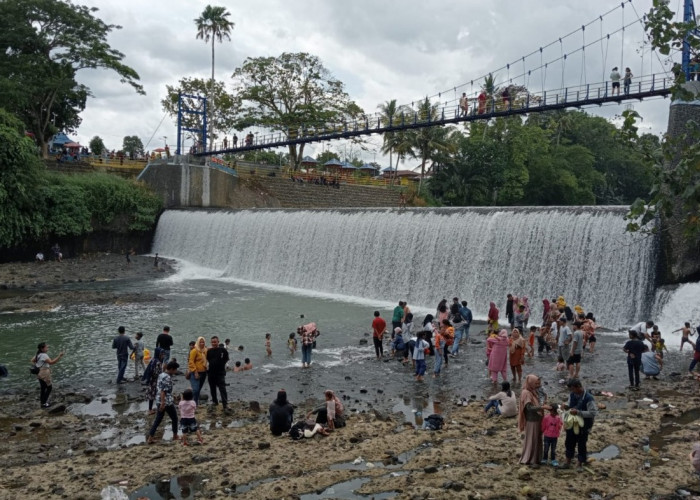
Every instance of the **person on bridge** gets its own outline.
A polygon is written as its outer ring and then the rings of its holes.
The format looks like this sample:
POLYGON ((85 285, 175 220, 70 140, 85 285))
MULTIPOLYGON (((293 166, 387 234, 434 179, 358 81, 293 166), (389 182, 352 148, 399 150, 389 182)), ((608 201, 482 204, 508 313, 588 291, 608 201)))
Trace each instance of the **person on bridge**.
MULTIPOLYGON (((623 81, 624 87, 624 93, 625 95, 629 95, 630 87, 633 75, 629 67, 626 67, 623 81)), ((618 92, 619 94, 619 89, 618 92)))
POLYGON ((466 93, 463 93, 459 101, 460 113, 460 117, 464 117, 468 115, 468 99, 466 95, 466 93))
POLYGON ((614 67, 610 75, 610 78, 612 82, 612 91, 611 95, 617 94, 619 97, 620 89, 620 82, 621 76, 618 70, 618 67, 614 67))
POLYGON ((480 115, 485 113, 486 107, 487 97, 485 91, 482 91, 478 96, 478 114, 481 114, 480 115))
POLYGON ((233 148, 236 148, 237 146, 238 138, 236 134, 234 134, 232 140, 232 144, 233 148))
POLYGON ((223 141, 223 147, 224 149, 228 149, 228 140, 226 136, 224 136, 223 141))

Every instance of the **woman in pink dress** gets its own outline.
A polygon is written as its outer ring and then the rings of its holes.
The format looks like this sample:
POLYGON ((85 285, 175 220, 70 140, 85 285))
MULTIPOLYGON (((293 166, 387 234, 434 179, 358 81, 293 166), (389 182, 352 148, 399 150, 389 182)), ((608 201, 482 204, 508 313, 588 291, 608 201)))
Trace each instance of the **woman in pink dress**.
POLYGON ((507 333, 504 328, 493 341, 491 347, 488 366, 491 379, 495 384, 498 380, 498 373, 500 372, 503 379, 505 382, 507 379, 507 372, 506 374, 508 359, 509 342, 507 333))

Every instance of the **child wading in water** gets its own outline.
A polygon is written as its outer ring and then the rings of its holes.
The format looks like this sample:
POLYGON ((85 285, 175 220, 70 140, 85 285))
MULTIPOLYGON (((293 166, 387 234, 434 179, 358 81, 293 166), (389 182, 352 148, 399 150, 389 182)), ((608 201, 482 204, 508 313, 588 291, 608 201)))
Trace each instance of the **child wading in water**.
POLYGON ((288 348, 290 352, 290 355, 294 355, 297 349, 297 342, 294 331, 293 332, 289 334, 288 343, 288 348))
POLYGON ((265 337, 265 343, 266 353, 268 357, 271 357, 272 353, 271 348, 271 334, 266 332, 265 337))
POLYGON ((195 412, 197 405, 194 401, 194 395, 192 389, 186 389, 182 395, 182 399, 179 403, 180 417, 180 428, 182 435, 182 442, 183 446, 188 446, 187 437, 188 433, 196 433, 198 442, 203 444, 203 438, 195 417, 195 412))
POLYGON ((542 430, 544 437, 544 447, 543 460, 546 464, 550 464, 555 467, 559 465, 556 459, 556 449, 558 438, 560 434, 563 423, 560 416, 558 414, 558 404, 550 404, 551 408, 550 413, 543 418, 542 423, 542 430), (548 451, 551 458, 551 463, 548 457, 548 451))

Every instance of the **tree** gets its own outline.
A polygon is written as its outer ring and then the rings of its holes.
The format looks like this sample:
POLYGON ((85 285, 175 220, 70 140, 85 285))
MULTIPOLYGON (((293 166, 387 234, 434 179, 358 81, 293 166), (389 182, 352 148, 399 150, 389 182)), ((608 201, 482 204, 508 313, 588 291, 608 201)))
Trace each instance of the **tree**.
MULTIPOLYGON (((383 144, 381 150, 382 153, 389 154, 389 166, 394 168, 393 161, 393 154, 396 153, 397 159, 396 165, 393 171, 392 184, 394 183, 400 159, 405 157, 410 149, 410 144, 404 131, 386 132, 383 136, 383 144)), ((395 99, 378 106, 381 115, 380 119, 383 126, 396 125, 400 125, 402 119, 410 112, 410 108, 403 106, 397 106, 395 99)))
POLYGON ((0 247, 9 247, 19 244, 25 237, 38 237, 37 222, 41 220, 41 210, 37 210, 41 205, 38 193, 44 183, 42 179, 43 166, 36 155, 35 147, 31 140, 24 136, 24 125, 16 118, 0 108, 0 247))
POLYGON ((98 136, 94 136, 89 143, 90 151, 95 155, 101 155, 106 149, 103 140, 98 136))
MULTIPOLYGON (((197 28, 196 39, 203 39, 206 43, 211 39, 212 61, 211 79, 210 81, 209 104, 213 108, 216 100, 215 79, 215 41, 218 40, 222 44, 224 39, 231 40, 230 34, 235 24, 227 18, 231 15, 224 7, 207 5, 200 17, 194 20, 197 28)), ((212 114, 210 121, 213 129, 215 128, 216 116, 212 114)))
MULTIPOLYGON (((673 220, 680 223, 686 236, 693 241, 700 233, 700 124, 689 119, 685 132, 676 137, 666 136, 659 150, 653 157, 656 161, 654 182, 648 194, 635 200, 626 216, 628 221, 627 229, 632 232, 656 232, 660 226, 654 223, 659 215, 668 217, 664 228, 669 229, 668 221, 673 220)), ((693 33, 697 28, 695 21, 689 23, 674 21, 675 13, 671 11, 669 3, 661 0, 654 0, 652 7, 645 17, 645 29, 651 41, 652 48, 665 55, 681 48, 686 42, 692 54, 700 54, 700 39, 693 33)), ((674 84, 671 88, 672 101, 691 101, 697 99, 697 94, 685 85, 685 75, 677 63, 672 70, 676 77, 674 84)), ((624 124, 631 136, 636 138, 635 116, 627 115, 624 124)))
POLYGON ((316 159, 319 165, 319 167, 331 160, 335 160, 340 161, 339 155, 333 151, 327 150, 317 155, 316 159))
POLYGON ((199 17, 194 20, 197 28, 197 33, 196 38, 204 40, 207 44, 211 39, 212 61, 211 83, 215 82, 215 40, 222 44, 224 39, 231 41, 230 33, 236 24, 227 19, 231 14, 227 11, 225 7, 207 5, 207 6, 199 17))
MULTIPOLYGON (((163 109, 173 119, 177 119, 179 94, 198 95, 205 95, 209 97, 207 105, 208 127, 209 137, 213 140, 219 137, 220 133, 227 134, 234 128, 236 117, 236 103, 232 95, 226 91, 225 85, 220 82, 211 83, 199 78, 185 78, 180 79, 177 86, 166 85, 166 96, 161 102, 163 109)), ((201 130, 203 125, 202 115, 187 113, 182 115, 183 121, 182 125, 186 128, 197 130, 201 130)), ((202 111, 202 104, 200 100, 187 97, 183 97, 183 108, 191 110, 202 111)), ((201 139, 195 132, 187 132, 190 138, 197 140, 201 139)))
MULTIPOLYGON (((448 138, 449 133, 447 129, 442 127, 424 127, 410 132, 408 138, 411 148, 409 153, 411 157, 421 160, 421 182, 425 175, 425 168, 428 160, 433 159, 437 153, 445 152, 450 149, 448 138)), ((431 104, 430 100, 427 98, 419 104, 418 114, 421 121, 428 119, 435 122, 439 117, 438 104, 431 104)))
MULTIPOLYGON (((358 117, 364 112, 345 92, 343 83, 335 78, 316 56, 305 53, 284 53, 277 57, 246 58, 242 67, 236 69, 233 75, 235 96, 239 110, 236 128, 240 130, 250 126, 262 126, 281 133, 288 138, 297 138, 309 130, 342 130, 343 123, 358 117)), ((290 162, 294 169, 298 168, 303 157, 304 145, 289 145, 290 162)))
POLYGON ((136 158, 135 157, 144 155, 144 148, 143 144, 141 140, 138 136, 125 136, 123 140, 122 150, 132 159, 136 158))
POLYGON ((112 70, 118 74, 121 82, 130 85, 140 94, 144 94, 142 86, 138 83, 139 77, 135 70, 123 63, 124 54, 110 47, 107 41, 110 32, 122 27, 105 23, 93 15, 98 9, 73 4, 68 1, 56 0, 25 0, 21 1, 0 1, 0 101, 10 106, 9 110, 17 114, 36 138, 42 150, 44 157, 48 157, 48 140, 60 127, 70 131, 79 125, 79 113, 83 110, 90 89, 76 82, 75 78, 77 71, 88 68, 102 68, 112 70))

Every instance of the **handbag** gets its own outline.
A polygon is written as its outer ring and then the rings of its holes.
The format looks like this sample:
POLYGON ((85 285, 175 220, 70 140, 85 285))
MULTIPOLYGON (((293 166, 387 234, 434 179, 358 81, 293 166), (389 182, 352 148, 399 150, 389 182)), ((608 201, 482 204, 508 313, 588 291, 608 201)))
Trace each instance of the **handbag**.
POLYGON ((29 369, 30 373, 30 374, 34 375, 38 375, 40 371, 40 368, 36 366, 34 366, 29 369))

